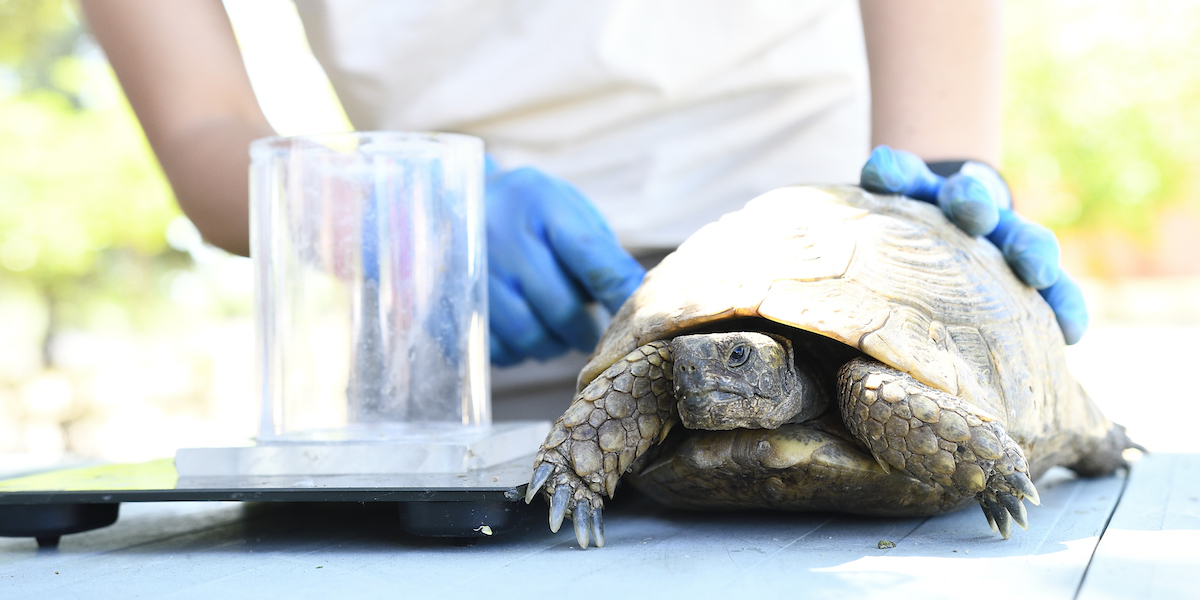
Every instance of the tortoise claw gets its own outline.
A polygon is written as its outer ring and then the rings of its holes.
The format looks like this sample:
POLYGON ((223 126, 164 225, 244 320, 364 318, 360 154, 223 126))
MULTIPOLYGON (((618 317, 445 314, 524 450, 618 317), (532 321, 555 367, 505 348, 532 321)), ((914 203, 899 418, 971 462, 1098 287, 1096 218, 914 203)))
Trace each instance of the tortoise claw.
POLYGON ((569 489, 565 486, 560 486, 556 488, 551 500, 551 504, 549 516, 549 523, 550 529, 553 533, 557 533, 565 517, 566 510, 570 494, 569 489))
POLYGON ((601 548, 605 546, 605 541, 603 524, 602 507, 597 507, 593 509, 590 521, 590 532, 597 548, 601 548))
POLYGON ((992 500, 988 500, 989 507, 991 510, 1000 534, 1006 540, 1010 538, 1012 530, 1012 519, 1009 513, 998 503, 992 500))
POLYGON ((535 471, 528 486, 527 492, 525 500, 527 504, 531 503, 536 494, 542 488, 553 472, 554 468, 554 464, 547 462, 543 462, 535 471))
POLYGON ((993 533, 999 533, 998 527, 993 515, 984 501, 980 499, 980 507, 986 518, 990 528, 993 533))
POLYGON ((1011 494, 1005 493, 998 493, 998 499, 1000 504, 1009 514, 1014 522, 1024 530, 1028 530, 1028 520, 1027 513, 1022 501, 1018 498, 1011 494))
POLYGON ((678 422, 674 420, 666 420, 662 425, 658 439, 658 442, 661 443, 664 441, 671 430, 675 425, 678 422))
POLYGON ((874 458, 885 474, 891 474, 891 466, 884 460, 879 456, 876 453, 872 452, 872 457, 874 458))
POLYGON ((1011 535, 1013 519, 1007 510, 998 502, 992 499, 992 494, 983 495, 978 500, 989 523, 992 529, 993 533, 998 533, 1005 539, 1009 539, 1011 535))
POLYGON ((609 498, 613 498, 615 493, 615 488, 619 479, 619 472, 613 471, 606 476, 605 483, 605 487, 609 498))
POLYGON ((589 504, 586 499, 580 499, 577 503, 573 515, 574 528, 577 541, 581 549, 587 549, 589 544, 589 522, 591 519, 591 512, 589 504))
POLYGON ((1040 505, 1040 498, 1034 485, 1027 475, 1020 471, 1016 471, 1005 477, 1008 482, 1012 486, 1034 505, 1040 505))

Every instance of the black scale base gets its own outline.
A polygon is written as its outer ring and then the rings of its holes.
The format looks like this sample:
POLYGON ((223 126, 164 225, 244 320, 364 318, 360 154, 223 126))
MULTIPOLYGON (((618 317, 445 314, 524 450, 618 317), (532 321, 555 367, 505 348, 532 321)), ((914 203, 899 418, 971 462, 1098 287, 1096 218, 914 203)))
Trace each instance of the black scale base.
POLYGON ((117 522, 121 502, 213 501, 394 503, 398 508, 399 526, 407 532, 418 535, 449 538, 460 544, 468 544, 478 537, 499 534, 512 529, 536 510, 523 502, 532 463, 532 456, 464 474, 213 477, 179 478, 170 459, 145 463, 66 469, 0 481, 0 537, 35 537, 41 548, 56 547, 61 536, 100 528, 117 522))

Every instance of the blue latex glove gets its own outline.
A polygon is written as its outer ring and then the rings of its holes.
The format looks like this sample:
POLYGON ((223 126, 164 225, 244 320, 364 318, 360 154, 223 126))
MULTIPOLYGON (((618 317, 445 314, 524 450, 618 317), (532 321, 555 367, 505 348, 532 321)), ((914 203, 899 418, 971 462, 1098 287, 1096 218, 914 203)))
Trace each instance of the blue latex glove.
POLYGON ((881 146, 873 151, 861 174, 861 187, 873 192, 900 194, 939 205, 948 218, 970 235, 984 235, 1001 250, 1007 261, 1021 280, 1039 291, 1054 311, 1067 344, 1074 344, 1080 340, 1088 324, 1088 315, 1080 288, 1059 268, 1059 247, 1056 237, 1049 229, 1020 217, 1011 208, 1011 197, 1007 186, 995 170, 981 163, 967 161, 958 173, 945 178, 933 173, 921 159, 910 153, 881 146))
POLYGON ((565 353, 570 348, 591 352, 598 340, 600 328, 588 305, 596 300, 614 314, 641 282, 646 271, 623 249, 599 212, 578 190, 566 182, 529 167, 501 172, 489 156, 486 195, 489 277, 490 352, 493 364, 511 365, 531 357, 543 360, 565 353))

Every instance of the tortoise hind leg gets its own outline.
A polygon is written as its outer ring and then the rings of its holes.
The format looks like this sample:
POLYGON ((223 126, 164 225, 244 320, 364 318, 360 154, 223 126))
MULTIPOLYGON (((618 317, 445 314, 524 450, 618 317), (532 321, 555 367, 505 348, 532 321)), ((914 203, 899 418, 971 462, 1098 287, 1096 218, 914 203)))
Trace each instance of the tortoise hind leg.
POLYGON ((1129 466, 1123 455, 1124 450, 1133 448, 1144 452, 1145 448, 1134 442, 1127 436, 1125 427, 1119 424, 1113 423, 1110 429, 1101 437, 1090 440, 1089 444, 1081 452, 1080 459, 1066 466, 1079 475, 1086 477, 1096 477, 1108 475, 1120 468, 1129 466))
POLYGON ((857 358, 846 363, 839 372, 838 384, 841 413, 848 430, 866 445, 884 469, 897 469, 925 483, 953 490, 963 497, 974 497, 979 503, 992 529, 1008 539, 1013 521, 1023 528, 1027 527, 1026 513, 1021 500, 1028 499, 1036 505, 1040 502, 1021 449, 994 418, 959 398, 923 384, 904 373, 873 360, 857 358))

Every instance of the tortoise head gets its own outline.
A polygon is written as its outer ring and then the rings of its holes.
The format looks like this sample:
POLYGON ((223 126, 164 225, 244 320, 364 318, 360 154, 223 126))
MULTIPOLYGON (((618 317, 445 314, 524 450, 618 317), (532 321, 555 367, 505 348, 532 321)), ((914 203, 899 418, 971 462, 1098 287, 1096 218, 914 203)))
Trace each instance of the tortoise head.
POLYGON ((727 430, 739 428, 756 429, 773 429, 785 423, 808 421, 824 412, 827 401, 812 375, 797 367, 791 341, 781 336, 752 332, 733 332, 688 335, 674 338, 670 346, 674 367, 673 378, 681 421, 688 429, 727 430))

